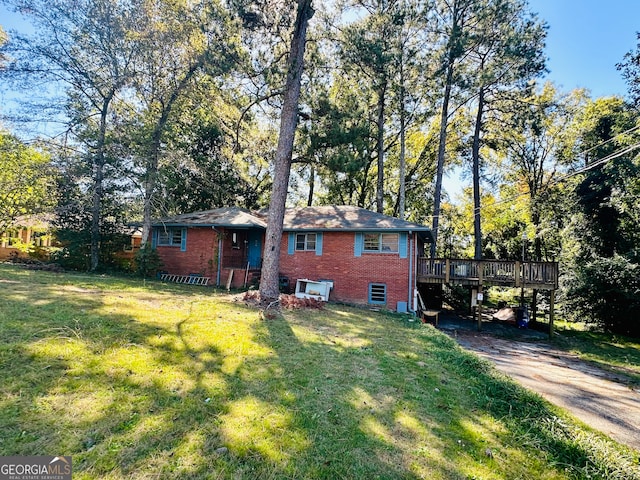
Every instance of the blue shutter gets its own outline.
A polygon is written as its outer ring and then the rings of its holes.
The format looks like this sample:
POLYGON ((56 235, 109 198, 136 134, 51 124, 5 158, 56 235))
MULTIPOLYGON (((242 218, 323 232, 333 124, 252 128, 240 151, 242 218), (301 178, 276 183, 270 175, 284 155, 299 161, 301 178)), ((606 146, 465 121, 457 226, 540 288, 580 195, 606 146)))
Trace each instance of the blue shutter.
POLYGON ((187 228, 182 228, 181 243, 181 251, 186 251, 187 233, 187 228))
POLYGON ((362 254, 364 241, 362 232, 358 232, 356 233, 355 232, 355 237, 354 256, 359 258, 362 254))
POLYGON ((153 229, 152 232, 152 237, 151 244, 153 249, 155 249, 157 247, 159 231, 157 229, 153 229))
POLYGON ((322 255, 323 241, 323 234, 321 233, 317 233, 316 236, 316 253, 317 257, 322 255))
POLYGON ((289 232, 288 237, 288 252, 286 252, 290 255, 294 254, 295 248, 295 235, 293 232, 289 232))
POLYGON ((408 241, 407 233, 400 233, 399 236, 399 252, 400 258, 407 258, 407 249, 408 251, 407 245, 408 241))

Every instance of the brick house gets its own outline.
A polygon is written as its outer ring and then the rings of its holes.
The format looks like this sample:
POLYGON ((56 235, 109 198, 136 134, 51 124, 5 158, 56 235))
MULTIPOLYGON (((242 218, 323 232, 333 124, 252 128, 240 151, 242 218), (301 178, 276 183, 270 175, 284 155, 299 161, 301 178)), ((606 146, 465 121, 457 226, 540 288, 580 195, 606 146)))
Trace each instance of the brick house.
MULTIPOLYGON (((428 227, 351 206, 322 206, 288 209, 285 214, 280 257, 280 274, 292 287, 298 279, 327 280, 334 282, 329 299, 349 303, 375 305, 392 310, 406 311, 412 301, 416 280, 417 258, 424 254, 424 244, 432 239, 428 227)), ((211 283, 241 287, 259 278, 266 225, 266 215, 232 207, 180 215, 153 222, 152 244, 158 251, 167 273, 208 277, 211 283)))

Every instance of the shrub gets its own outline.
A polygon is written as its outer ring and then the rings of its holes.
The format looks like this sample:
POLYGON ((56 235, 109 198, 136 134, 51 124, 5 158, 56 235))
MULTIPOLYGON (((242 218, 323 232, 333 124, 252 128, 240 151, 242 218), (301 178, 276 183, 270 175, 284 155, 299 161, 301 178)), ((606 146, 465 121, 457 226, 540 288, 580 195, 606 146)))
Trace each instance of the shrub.
POLYGON ((576 318, 585 322, 595 324, 607 332, 616 333, 640 337, 640 323, 637 319, 637 313, 640 309, 640 266, 621 255, 615 255, 610 258, 598 257, 579 266, 567 293, 568 303, 576 318))
POLYGON ((139 275, 145 278, 153 277, 162 268, 163 264, 157 251, 148 243, 147 243, 137 251, 135 256, 136 272, 139 275))

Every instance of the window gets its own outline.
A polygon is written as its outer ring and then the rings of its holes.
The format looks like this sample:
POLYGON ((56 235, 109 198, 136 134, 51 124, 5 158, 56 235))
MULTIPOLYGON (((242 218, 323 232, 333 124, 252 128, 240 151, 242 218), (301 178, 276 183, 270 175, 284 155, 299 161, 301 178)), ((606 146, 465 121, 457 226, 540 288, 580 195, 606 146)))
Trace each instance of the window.
POLYGON ((19 231, 11 231, 11 230, 7 232, 8 241, 7 245, 9 246, 18 245, 20 244, 22 239, 19 231))
POLYGON ((240 249, 240 245, 239 245, 237 232, 233 232, 232 235, 232 249, 240 249))
POLYGON ((399 235, 396 233, 364 233, 364 252, 374 252, 395 253, 399 253, 399 235))
POLYGON ((305 234, 296 234, 296 240, 295 249, 298 251, 316 251, 316 243, 317 237, 315 233, 307 233, 305 234))
POLYGON ((165 229, 158 232, 158 237, 157 246, 182 246, 183 229, 165 229))
POLYGON ((387 299, 386 298, 386 284, 371 283, 369 286, 369 303, 374 304, 386 304, 387 299))

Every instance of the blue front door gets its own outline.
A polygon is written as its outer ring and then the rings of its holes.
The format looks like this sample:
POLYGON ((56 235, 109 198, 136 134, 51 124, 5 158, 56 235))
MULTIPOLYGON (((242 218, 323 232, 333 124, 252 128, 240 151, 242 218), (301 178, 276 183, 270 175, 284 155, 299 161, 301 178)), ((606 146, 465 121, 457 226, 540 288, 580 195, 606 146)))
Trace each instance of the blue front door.
POLYGON ((248 258, 249 268, 256 269, 261 268, 262 252, 262 230, 249 230, 248 235, 248 258))

